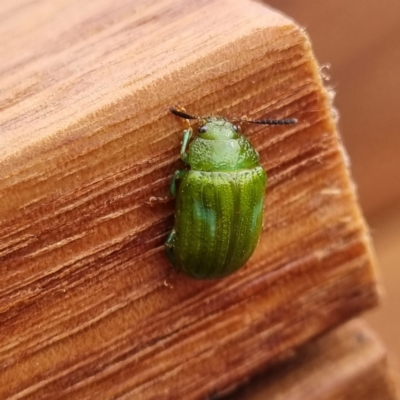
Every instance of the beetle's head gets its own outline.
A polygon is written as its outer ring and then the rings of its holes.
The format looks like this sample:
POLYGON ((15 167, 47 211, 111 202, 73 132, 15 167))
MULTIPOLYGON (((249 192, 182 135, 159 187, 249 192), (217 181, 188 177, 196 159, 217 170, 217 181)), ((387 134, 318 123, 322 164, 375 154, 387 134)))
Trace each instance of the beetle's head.
MULTIPOLYGON (((222 117, 196 117, 188 114, 180 109, 171 107, 170 110, 174 115, 187 120, 193 119, 198 121, 199 125, 198 132, 200 138, 211 140, 236 139, 240 137, 239 127, 222 117)), ((289 125, 297 123, 296 118, 280 119, 271 119, 251 120, 246 117, 243 117, 237 120, 242 122, 266 125, 289 125)))
POLYGON ((198 136, 203 139, 213 140, 236 139, 240 136, 239 131, 239 127, 221 117, 208 117, 200 120, 199 121, 198 136))
POLYGON ((228 121, 222 117, 196 117, 188 114, 180 109, 172 108, 171 106, 170 110, 173 114, 181 118, 188 120, 193 119, 197 120, 199 125, 198 130, 198 136, 203 139, 213 140, 236 139, 240 136, 239 130, 240 130, 238 126, 228 121))

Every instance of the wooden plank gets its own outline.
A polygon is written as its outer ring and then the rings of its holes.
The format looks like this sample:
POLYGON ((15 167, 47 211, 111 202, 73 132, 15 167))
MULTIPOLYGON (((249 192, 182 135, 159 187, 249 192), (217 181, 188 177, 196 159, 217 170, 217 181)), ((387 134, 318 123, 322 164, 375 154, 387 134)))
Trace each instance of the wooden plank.
POLYGON ((0 398, 172 398, 196 399, 222 390, 281 358, 282 354, 377 303, 377 292, 367 232, 356 202, 330 108, 308 40, 294 24, 260 4, 249 1, 141 1, 105 0, 84 2, 39 0, 31 2, 8 0, 2 5, 0 29, 3 45, 0 79, 1 90, 0 221, 1 252, 0 287, 0 398), (168 112, 168 106, 180 103, 194 114, 282 118, 295 115, 300 123, 290 127, 244 127, 270 177, 262 237, 255 254, 244 269, 224 281, 196 282, 174 271, 164 254, 163 243, 172 225, 174 201, 149 207, 149 197, 166 195, 171 175, 178 166, 182 124, 168 112))
POLYGON ((276 400, 280 399, 293 400, 392 400, 398 399, 388 363, 386 350, 372 330, 362 320, 354 320, 317 340, 301 347, 291 359, 257 377, 231 395, 224 397, 225 400, 276 400))

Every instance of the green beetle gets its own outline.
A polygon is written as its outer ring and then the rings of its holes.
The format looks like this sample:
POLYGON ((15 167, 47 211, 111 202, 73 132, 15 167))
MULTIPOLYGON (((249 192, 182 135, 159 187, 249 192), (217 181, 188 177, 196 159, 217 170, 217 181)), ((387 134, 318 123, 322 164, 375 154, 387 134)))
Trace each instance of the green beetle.
MULTIPOLYGON (((175 108, 169 108, 173 114, 186 120, 195 119, 199 122, 198 135, 189 143, 194 130, 190 127, 184 131, 180 154, 183 162, 189 166, 190 170, 179 170, 174 173, 170 188, 171 195, 176 198, 175 224, 165 243, 166 252, 173 265, 195 279, 209 279, 220 278, 230 275, 245 264, 256 248, 262 228, 263 206, 267 181, 266 173, 259 163, 259 156, 257 152, 236 125, 221 117, 195 117, 175 108), (181 180, 177 189, 176 180, 181 180)), ((273 125, 295 123, 296 119, 270 120, 249 120, 243 117, 242 122, 273 125)))

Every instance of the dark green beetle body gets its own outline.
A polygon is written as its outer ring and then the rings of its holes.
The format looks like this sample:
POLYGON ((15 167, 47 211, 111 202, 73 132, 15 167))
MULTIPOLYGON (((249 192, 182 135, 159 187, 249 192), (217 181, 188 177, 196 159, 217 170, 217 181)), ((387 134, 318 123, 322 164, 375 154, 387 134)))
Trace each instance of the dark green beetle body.
MULTIPOLYGON (((166 241, 166 251, 173 264, 182 271, 194 278, 201 279, 220 278, 231 274, 244 265, 255 250, 262 228, 264 197, 267 183, 266 174, 259 162, 258 154, 247 139, 239 131, 235 125, 221 117, 209 117, 199 119, 198 135, 189 143, 192 133, 191 127, 184 131, 181 153, 181 158, 192 169, 176 171, 171 182, 171 194, 176 197, 175 224, 166 241), (180 179, 180 186, 176 190, 176 179, 180 179)), ((196 118, 172 108, 174 114, 187 119, 196 118)), ((264 121, 248 121, 259 123, 269 123, 264 121)), ((282 120, 292 124, 294 120, 282 120)))

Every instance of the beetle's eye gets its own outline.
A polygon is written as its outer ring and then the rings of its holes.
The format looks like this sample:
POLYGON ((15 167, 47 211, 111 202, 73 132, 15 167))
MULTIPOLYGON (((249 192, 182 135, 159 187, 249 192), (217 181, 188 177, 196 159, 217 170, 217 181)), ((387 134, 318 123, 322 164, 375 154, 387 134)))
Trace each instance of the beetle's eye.
POLYGON ((207 127, 206 125, 202 125, 204 126, 200 126, 198 129, 199 134, 200 133, 204 133, 207 132, 207 127))
POLYGON ((236 125, 234 125, 232 126, 235 131, 238 132, 239 131, 239 127, 236 125))

